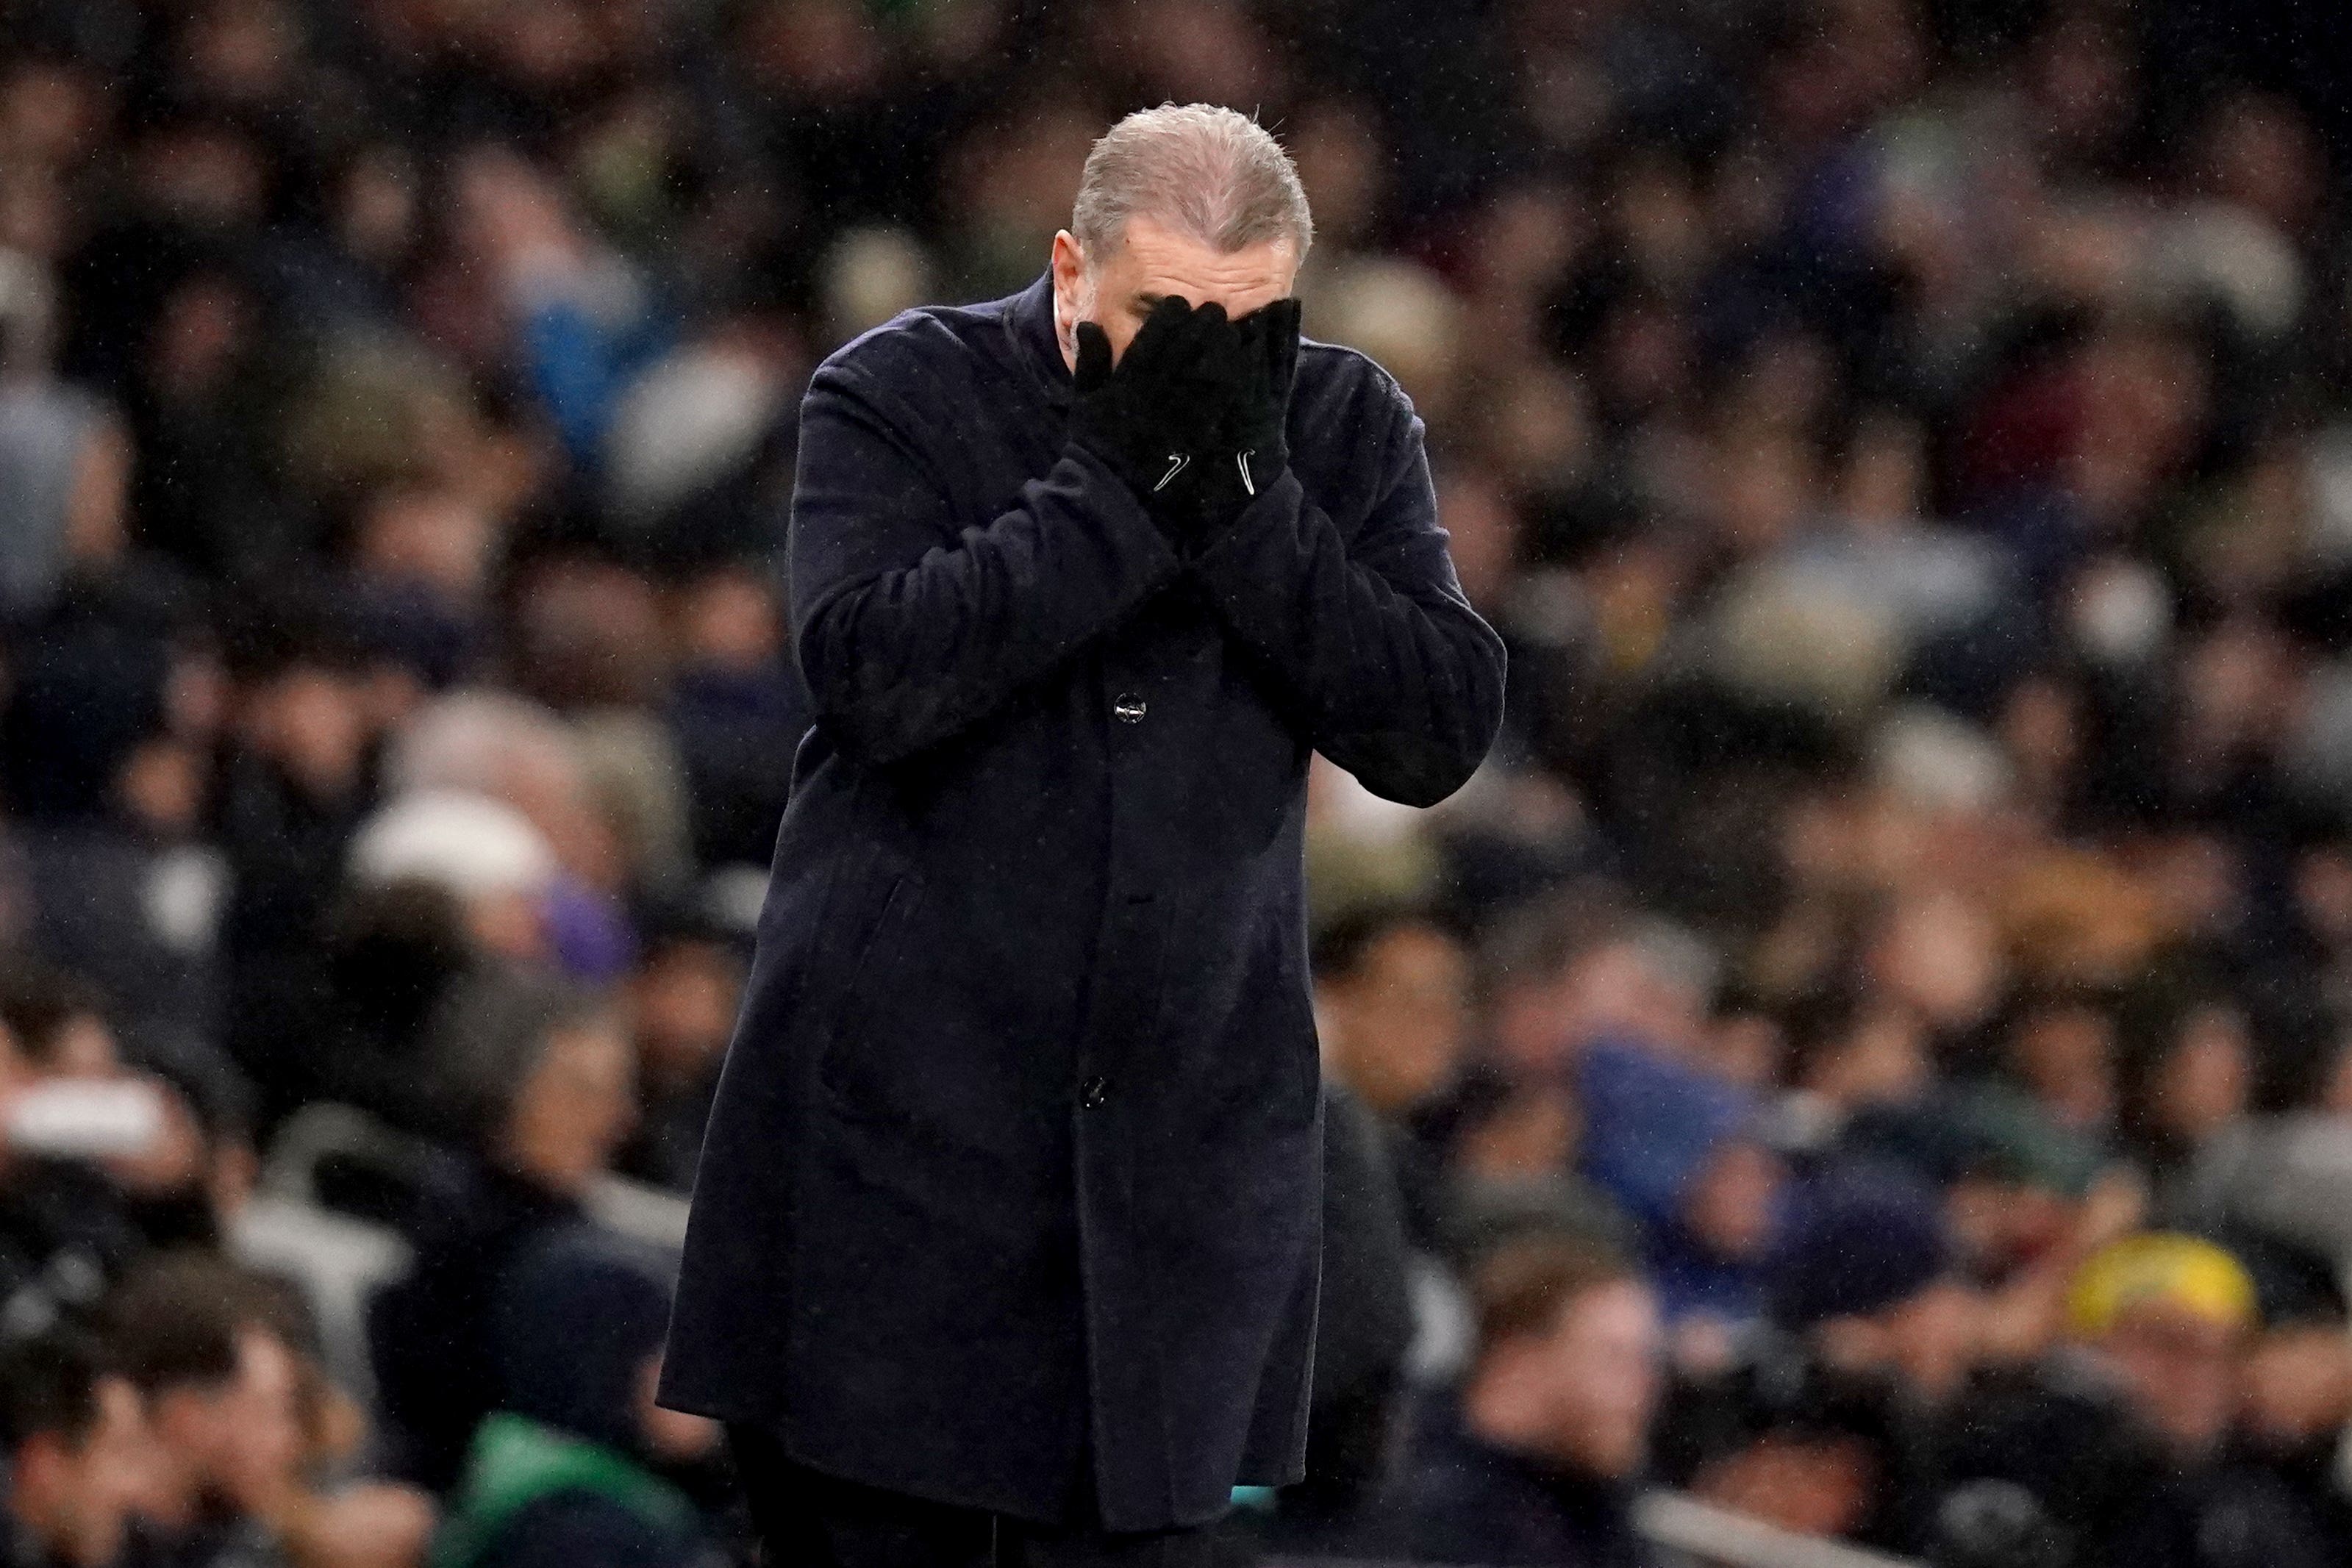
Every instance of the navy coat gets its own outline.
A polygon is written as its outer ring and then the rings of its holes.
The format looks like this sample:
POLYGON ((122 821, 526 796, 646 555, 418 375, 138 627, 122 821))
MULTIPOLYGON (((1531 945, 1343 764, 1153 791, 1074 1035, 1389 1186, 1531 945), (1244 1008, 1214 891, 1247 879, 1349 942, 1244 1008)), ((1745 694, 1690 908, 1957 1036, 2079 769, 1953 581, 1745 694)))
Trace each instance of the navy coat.
POLYGON ((1436 519, 1421 423, 1391 377, 1351 350, 1304 344, 1289 422, 1294 466, 1200 559, 1183 561, 1108 466, 1065 445, 1072 382, 1055 344, 1049 276, 1006 300, 908 312, 831 355, 807 390, 788 553, 795 649, 818 718, 797 748, 750 983, 706 1132, 660 1393, 668 1406, 768 1426, 800 1462, 851 1479, 1054 1523, 1084 1509, 1088 1459, 1100 1522, 1122 1531, 1194 1523, 1217 1516, 1236 1483, 1283 1485, 1301 1476, 1318 1278, 1322 1099, 1307 964, 1302 842, 1306 767, 1317 748, 1385 798, 1428 805, 1452 793, 1478 765, 1501 723, 1503 645, 1464 599, 1436 519))

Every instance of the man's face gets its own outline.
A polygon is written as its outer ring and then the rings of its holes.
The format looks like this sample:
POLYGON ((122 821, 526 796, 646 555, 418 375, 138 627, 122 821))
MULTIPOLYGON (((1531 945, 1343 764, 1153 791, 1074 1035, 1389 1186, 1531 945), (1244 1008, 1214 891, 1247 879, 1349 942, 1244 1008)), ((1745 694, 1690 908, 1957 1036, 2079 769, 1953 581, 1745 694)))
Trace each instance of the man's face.
POLYGON ((2122 1377, 2132 1400, 2144 1420, 2179 1452, 2190 1456, 2209 1450, 2225 1436, 2242 1399, 2243 1336, 2238 1331, 2197 1313, 2158 1302, 2127 1309, 2098 1345, 2122 1377))
POLYGON ((236 1373, 217 1385, 190 1385, 163 1392, 155 1401, 155 1430, 202 1495, 246 1512, 263 1512, 282 1497, 299 1464, 303 1449, 299 1367, 291 1351, 271 1333, 250 1327, 240 1334, 236 1373))
POLYGON ((1761 1256, 1771 1244, 1783 1172, 1778 1160, 1759 1144, 1738 1138, 1721 1146, 1693 1182, 1684 1204, 1685 1220, 1692 1234, 1726 1259, 1752 1259, 1761 1256))
POLYGON ((1629 1279, 1592 1288, 1565 1305, 1538 1364, 1550 1385, 1555 1456, 1591 1474, 1614 1479, 1633 1475, 1645 1461, 1650 1429, 1660 1391, 1664 1336, 1655 1299, 1645 1285, 1629 1279))
POLYGON ((142 1495, 149 1459, 149 1440, 142 1398, 127 1379, 108 1376, 97 1385, 97 1422, 76 1442, 52 1433, 36 1436, 17 1457, 18 1509, 58 1559, 79 1568, 100 1568, 119 1556, 127 1517, 142 1495))
POLYGON ((1087 257, 1067 230, 1056 234, 1052 256, 1057 336, 1066 365, 1076 368, 1076 326, 1089 319, 1102 326, 1116 361, 1160 299, 1177 295, 1198 306, 1219 302, 1229 318, 1238 319, 1291 293, 1298 260, 1289 242, 1264 242, 1226 254, 1174 232, 1140 214, 1127 222, 1123 242, 1107 256, 1087 257))
POLYGON ((1380 1112, 1399 1115, 1435 1092, 1451 1077, 1466 1047, 1469 1026, 1469 963, 1457 943, 1435 928, 1407 925, 1388 933, 1366 955, 1359 973, 1324 983, 1318 998, 1334 1016, 1335 1064, 1352 1087, 1380 1112))
POLYGON ((635 1124, 636 1117, 635 1051, 614 1019, 602 1018, 553 1033, 517 1098, 508 1121, 506 1155, 519 1170, 557 1190, 569 1190, 600 1172, 635 1124))
POLYGON ((291 1348, 273 1334, 251 1328, 241 1336, 238 1375, 230 1404, 235 1435, 226 1470, 236 1495, 250 1509, 258 1513, 279 1497, 299 1469, 305 1448, 300 1364, 291 1348))

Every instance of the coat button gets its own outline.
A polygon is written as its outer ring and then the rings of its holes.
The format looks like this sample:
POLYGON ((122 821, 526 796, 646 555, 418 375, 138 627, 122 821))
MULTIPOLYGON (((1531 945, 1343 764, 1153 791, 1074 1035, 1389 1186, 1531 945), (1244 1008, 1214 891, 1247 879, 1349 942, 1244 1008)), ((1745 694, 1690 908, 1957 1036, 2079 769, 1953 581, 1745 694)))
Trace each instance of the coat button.
POLYGON ((1119 695, 1113 710, 1120 720, 1130 723, 1139 722, 1145 716, 1147 709, 1145 700, 1139 695, 1131 692, 1119 695))
POLYGON ((1082 1086, 1080 1099, 1082 1105, 1087 1108, 1097 1108, 1103 1104, 1107 1098, 1107 1082, 1104 1078, 1097 1076, 1088 1078, 1082 1086))

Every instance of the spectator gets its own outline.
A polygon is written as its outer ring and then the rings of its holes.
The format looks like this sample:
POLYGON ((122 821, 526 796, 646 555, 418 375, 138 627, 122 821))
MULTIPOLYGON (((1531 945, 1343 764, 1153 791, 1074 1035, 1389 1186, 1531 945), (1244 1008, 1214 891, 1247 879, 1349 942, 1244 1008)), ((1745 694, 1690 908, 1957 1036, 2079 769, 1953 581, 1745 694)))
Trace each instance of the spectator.
POLYGON ((80 1313, 151 1245, 217 1239, 220 1204, 233 1202, 248 1152, 234 1129, 207 1120, 180 1086, 159 1075, 127 1067, 96 993, 67 973, 37 960, 0 967, 0 1016, 8 1044, 0 1090, 10 1109, 5 1152, 0 1152, 0 1247, 19 1325, 39 1327, 58 1312, 80 1313))
POLYGON ((2258 1064, 2245 1014, 2221 996, 2155 994, 2145 997, 2123 1015, 2124 1039, 2118 1082, 2118 1125, 2128 1148, 2149 1174, 2154 1222, 2194 1226, 2208 1217, 2200 1212, 2210 1196, 2199 1189, 2196 1174, 2200 1156, 2241 1134, 2252 1103, 2258 1064))
POLYGON ((2073 1560, 2090 1564, 2315 1564, 2334 1561, 2323 1521, 2271 1470, 2233 1461, 2226 1447, 2242 1396, 2242 1353, 2256 1324, 2254 1283, 2235 1258, 2207 1242, 2153 1232, 2117 1242, 2084 1266, 2071 1296, 2069 1342, 2034 1372, 1990 1380, 1954 1410, 1937 1470, 1940 1511, 1996 1484, 2022 1489, 2071 1545, 2073 1560))
POLYGON ((1774 1325, 1804 1337, 1812 1358, 1832 1373, 1876 1375, 1890 1380, 1893 1415, 1937 1409, 1961 1390, 1983 1354, 1984 1304, 1979 1291, 1963 1276, 1937 1191, 1900 1170, 1855 1161, 1818 1173, 1804 1181, 1791 1203, 1792 1217, 1771 1260, 1769 1295, 1774 1325))
POLYGON ((1774 1111, 1776 1140, 1798 1150, 1816 1150, 1834 1144, 1857 1116, 1891 1112, 1915 1103, 1935 1085, 1935 1067, 1927 1053, 1926 1031, 1915 1015, 1877 997, 1840 990, 1808 998, 1792 1010, 1792 1051, 1784 1070, 1791 1088, 1774 1111))
POLYGON ((1412 1240, 1424 1249, 1433 1248, 1444 1202, 1444 1151, 1433 1141, 1443 1096, 1456 1084, 1469 1045, 1468 959, 1458 943, 1414 905, 1370 905, 1339 916, 1318 932, 1313 956, 1318 1028, 1327 1068, 1370 1113, 1385 1160, 1394 1167, 1412 1240))
POLYGON ((1764 1268, 1783 1220, 1785 1172, 1760 1137, 1757 1107, 1739 1091, 1635 1045, 1606 1040, 1585 1049, 1579 1093, 1588 1119, 1580 1163, 1585 1176, 1632 1215, 1641 1233, 1647 1270, 1658 1287, 1663 1312, 1681 1337, 1683 1355, 1717 1360, 1728 1350, 1724 1335, 1759 1318, 1764 1309, 1764 1268))
POLYGON ((2341 1541, 2352 1524, 2352 1500, 2337 1476, 2337 1459, 2343 1434, 2352 1424, 2352 1326, 2347 1326, 2345 1299, 2332 1268, 2322 1259, 2242 1235, 2235 1247, 2255 1278, 2263 1322, 2245 1357, 2245 1399, 2234 1458, 2278 1476, 2326 1538, 2341 1541))
POLYGON ((316 1348, 316 1330, 300 1298, 281 1282, 194 1249, 152 1258, 127 1281, 110 1305, 116 1328, 168 1392, 155 1410, 169 1422, 161 1483, 147 1506, 184 1540, 170 1554, 283 1560, 294 1568, 419 1568, 436 1513, 430 1500, 412 1488, 326 1473, 349 1463, 365 1421, 351 1396, 329 1381, 316 1348), (180 1525, 190 1484, 197 1487, 197 1525, 192 1532, 180 1525), (234 1361, 234 1380, 222 1388, 216 1369, 234 1361), (281 1441, 280 1419, 291 1419, 292 1442, 281 1441))
POLYGON ((136 1387, 110 1365, 94 1340, 79 1330, 58 1330, 18 1341, 0 1356, 0 1440, 5 1440, 9 1467, 10 1562, 24 1568, 115 1568, 131 1547, 133 1508, 142 1499, 149 1458, 145 1410, 136 1387))
POLYGON ((588 1186, 606 1171, 634 1117, 633 1067, 626 1036, 602 999, 558 981, 494 971, 477 976, 450 993, 434 1027, 432 1076, 439 1124, 468 1152, 448 1191, 423 1195, 411 1226, 417 1251, 413 1271, 375 1297, 368 1328, 384 1414, 398 1446, 401 1474, 436 1491, 453 1483, 475 1425, 499 1399, 488 1313, 512 1260, 539 1235, 583 1219, 588 1186))
POLYGON ((1904 1458, 1884 1381, 1823 1367, 1801 1354, 1762 1356, 1699 1387, 1678 1389, 1663 1421, 1659 1444, 1664 1474, 1699 1498, 1802 1535, 1897 1545, 1896 1504, 1903 1493, 1904 1458))
POLYGON ((688 782, 695 855, 704 865, 766 865, 792 781, 792 759, 814 716, 807 692, 787 653, 783 611, 772 586, 741 566, 725 565, 700 574, 687 587, 680 619, 681 662, 669 695, 668 720, 688 782))
POLYGON ((552 900, 557 876, 556 860, 545 838, 521 813, 494 799, 466 791, 428 790, 412 794, 378 811, 362 829, 352 844, 349 871, 353 890, 364 897, 418 883, 457 903, 466 946, 491 958, 527 964, 547 961, 553 954, 552 900))
POLYGON ((1307 1550, 1349 1532, 1379 1496, 1394 1466, 1399 1412, 1407 1394, 1408 1359, 1417 1340, 1413 1264, 1395 1175, 1379 1121, 1345 1084, 1325 1082, 1322 1249, 1315 1360, 1310 1388, 1305 1477, 1276 1494, 1275 1518, 1261 1522, 1258 1536, 1276 1551, 1287 1541, 1307 1550))
POLYGON ((684 1194, 690 1189, 713 1092, 735 1024, 746 963, 737 946, 714 922, 683 912, 664 924, 648 924, 646 942, 625 992, 641 1088, 642 1114, 635 1130, 616 1158, 616 1167, 635 1177, 684 1194))
POLYGON ((0 513, 12 519, 4 548, 0 546, 0 617, 19 624, 46 613, 70 578, 104 571, 124 549, 129 480, 133 462, 127 434, 116 413, 100 400, 53 374, 54 300, 50 278, 32 258, 0 248, 0 513))
POLYGON ((254 1306, 250 1290, 235 1270, 201 1253, 158 1257, 128 1280, 110 1304, 110 1333, 128 1376, 145 1400, 155 1440, 153 1468, 140 1507, 159 1531, 164 1560, 185 1568, 275 1568, 292 1563, 278 1523, 301 1457, 298 1359, 292 1347, 254 1306))
POLYGON ((656 715, 667 676, 665 635, 654 587, 646 578, 614 563, 558 557, 532 563, 519 588, 514 621, 514 685, 542 701, 564 722, 596 812, 611 827, 628 886, 667 891, 684 875, 688 853, 686 782, 671 737, 656 715))
POLYGON ((434 1568, 530 1568, 533 1563, 583 1568, 675 1568, 715 1562, 713 1549, 691 1499, 656 1473, 661 1467, 705 1458, 719 1445, 718 1423, 662 1409, 652 1403, 668 1312, 667 1291, 593 1230, 573 1228, 550 1232, 520 1254, 498 1290, 490 1335, 504 1400, 475 1432, 452 1514, 435 1545, 434 1568))
POLYGON ((1572 1564, 1613 1568, 1646 1561, 1627 1515, 1633 1485, 1646 1468, 1649 1425, 1661 1391, 1664 1346, 1655 1298, 1626 1261, 1580 1241, 1534 1236, 1499 1247, 1475 1269, 1472 1289, 1477 1310, 1476 1350, 1460 1387, 1433 1396, 1417 1421, 1391 1521, 1378 1537, 1387 1554, 1431 1562, 1509 1565, 1572 1564))

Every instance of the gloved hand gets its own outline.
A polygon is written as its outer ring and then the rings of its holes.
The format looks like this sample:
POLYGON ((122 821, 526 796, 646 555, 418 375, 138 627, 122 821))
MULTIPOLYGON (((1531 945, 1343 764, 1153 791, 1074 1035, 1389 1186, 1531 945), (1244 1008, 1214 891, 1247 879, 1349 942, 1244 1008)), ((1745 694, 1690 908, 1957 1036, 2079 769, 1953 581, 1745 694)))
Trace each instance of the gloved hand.
POLYGON ((1289 465, 1286 423, 1300 339, 1300 306, 1296 298, 1273 302, 1219 330, 1211 328, 1197 362, 1202 399, 1213 407, 1213 430, 1205 461, 1192 465, 1174 486, 1186 514, 1178 529, 1180 549, 1195 554, 1230 527, 1255 497, 1272 485, 1289 465))
POLYGON ((1081 320, 1076 327, 1075 398, 1067 429, 1068 440, 1093 452, 1118 474, 1166 530, 1176 522, 1172 486, 1180 475, 1202 462, 1216 435, 1217 403, 1202 395, 1204 361, 1232 330, 1219 304, 1195 308, 1181 296, 1169 296, 1156 305, 1115 365, 1108 337, 1097 323, 1081 320))
POLYGON ((1286 423, 1300 341, 1301 307, 1296 297, 1275 300, 1235 323, 1244 346, 1244 376, 1239 396, 1231 410, 1234 420, 1231 439, 1237 455, 1237 472, 1251 497, 1265 489, 1289 465, 1286 423))

